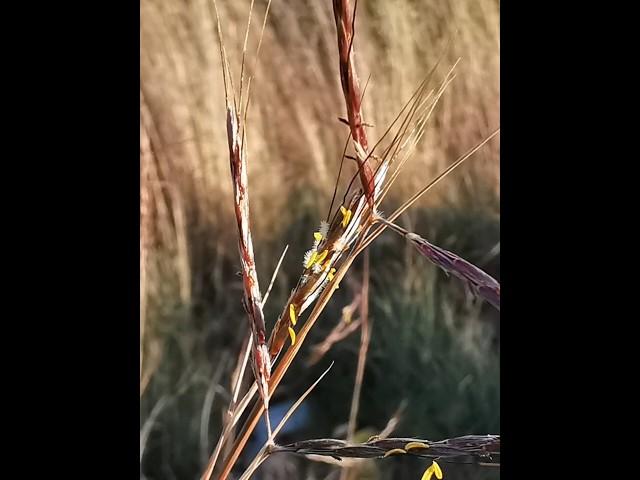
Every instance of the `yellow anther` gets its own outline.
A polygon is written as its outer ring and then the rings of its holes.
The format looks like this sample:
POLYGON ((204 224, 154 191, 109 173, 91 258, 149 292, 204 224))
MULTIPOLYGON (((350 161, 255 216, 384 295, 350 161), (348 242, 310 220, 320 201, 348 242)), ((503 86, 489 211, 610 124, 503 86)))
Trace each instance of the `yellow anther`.
POLYGON ((348 209, 346 217, 343 220, 343 226, 346 227, 349 223, 352 215, 352 211, 348 209))
POLYGON ((313 251, 309 257, 305 265, 305 268, 309 268, 314 264, 317 257, 317 252, 315 251, 313 251))
POLYGON ((433 465, 432 465, 427 468, 422 477, 421 480, 431 480, 431 478, 434 474, 434 469, 433 465))
POLYGON ((288 327, 288 331, 290 336, 292 346, 295 345, 296 337, 295 331, 290 327, 288 327))
POLYGON ((438 480, 441 480, 443 477, 443 473, 440 467, 435 460, 434 460, 432 464, 432 467, 434 470, 435 475, 438 480))
POLYGON ((327 276, 328 276, 328 280, 331 281, 333 280, 336 269, 332 267, 327 276))
POLYGON ((314 263, 320 264, 324 261, 328 254, 328 250, 324 250, 320 255, 317 255, 316 254, 314 263))
POLYGON ((291 322, 295 327, 297 320, 297 318, 294 304, 290 304, 289 309, 289 314, 291 322))
POLYGON ((405 445, 405 450, 408 451, 413 450, 411 449, 416 449, 420 448, 421 449, 426 449, 430 446, 422 442, 410 442, 405 445))
POLYGON ((319 232, 314 232, 313 237, 314 235, 315 240, 319 242, 321 241, 323 237, 321 233, 319 232))
POLYGON ((400 448, 396 448, 386 452, 383 457, 384 458, 388 457, 389 456, 401 454, 406 454, 406 451, 400 448))
POLYGON ((342 225, 344 229, 348 224, 350 220, 352 214, 351 210, 346 209, 343 205, 342 207, 341 205, 340 210, 343 216, 342 225))

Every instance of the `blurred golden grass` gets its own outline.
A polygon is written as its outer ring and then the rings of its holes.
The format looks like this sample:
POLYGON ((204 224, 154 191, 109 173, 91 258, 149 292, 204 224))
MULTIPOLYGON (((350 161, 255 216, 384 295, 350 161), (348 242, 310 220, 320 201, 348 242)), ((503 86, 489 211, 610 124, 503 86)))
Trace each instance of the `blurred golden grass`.
MULTIPOLYGON (((161 300, 172 296, 185 306, 205 291, 202 278, 213 277, 214 284, 222 285, 222 260, 237 253, 227 150, 223 86, 211 0, 174 1, 141 0, 141 57, 141 138, 141 389, 160 354, 158 344, 146 341, 148 316, 161 300)), ((272 4, 253 87, 252 106, 248 118, 249 178, 252 200, 252 225, 259 271, 280 252, 264 252, 263 244, 279 237, 306 212, 320 219, 328 208, 347 130, 336 118, 345 115, 340 86, 331 1, 306 0, 288 1, 276 0, 272 4)), ((499 126, 499 2, 495 0, 372 0, 360 2, 355 52, 362 83, 371 75, 363 104, 365 121, 373 124, 369 136, 375 142, 452 39, 441 66, 446 69, 462 56, 455 79, 438 105, 425 137, 388 197, 390 201, 405 199, 429 181, 440 170, 499 126)), ((461 201, 470 196, 481 204, 484 198, 473 194, 478 187, 499 199, 499 142, 493 142, 478 153, 478 157, 421 202, 422 206, 461 201)), ((246 17, 250 1, 218 0, 228 52, 238 75, 246 17)), ((249 51, 253 53, 266 2, 256 2, 249 51)), ((342 180, 343 185, 355 170, 350 163, 342 180)), ((254 60, 250 55, 247 64, 251 72, 254 60)))

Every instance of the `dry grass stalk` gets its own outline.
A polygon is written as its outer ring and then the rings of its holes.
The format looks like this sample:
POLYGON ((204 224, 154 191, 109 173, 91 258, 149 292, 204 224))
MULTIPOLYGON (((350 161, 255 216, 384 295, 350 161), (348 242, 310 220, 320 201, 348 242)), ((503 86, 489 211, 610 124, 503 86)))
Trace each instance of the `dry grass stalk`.
POLYGON ((249 330, 243 340, 242 346, 233 372, 231 376, 231 385, 232 397, 227 409, 223 414, 222 429, 223 433, 220 437, 218 444, 215 451, 217 454, 218 448, 222 447, 221 439, 222 440, 233 434, 233 427, 232 423, 235 410, 236 410, 238 399, 243 382, 247 365, 251 354, 252 335, 249 330))
POLYGON ((359 82, 355 67, 353 43, 355 34, 355 14, 357 6, 357 0, 355 2, 353 14, 351 11, 348 0, 333 0, 333 9, 337 32, 340 77, 347 110, 348 122, 355 147, 359 173, 362 185, 370 207, 374 209, 374 177, 372 169, 369 163, 369 152, 368 141, 361 109, 362 97, 360 90, 359 82))
POLYGON ((303 455, 317 455, 333 457, 337 459, 348 458, 386 458, 390 456, 406 454, 424 458, 437 459, 452 463, 493 463, 500 454, 500 435, 470 435, 437 441, 433 441, 414 438, 391 438, 381 439, 375 437, 364 443, 354 444, 339 439, 319 439, 305 440, 282 446, 276 446, 271 449, 272 453, 288 452, 303 455))
POLYGON ((352 441, 355 434, 357 423, 357 417, 359 408, 361 391, 369 344, 371 336, 371 328, 368 314, 369 298, 369 285, 370 255, 367 249, 364 256, 364 262, 363 281, 361 297, 360 318, 362 323, 360 344, 356 374, 347 433, 347 440, 352 441))
MULTIPOLYGON (((223 442, 232 440, 233 428, 239 416, 244 411, 243 407, 236 416, 238 404, 238 398, 243 381, 246 367, 250 356, 252 340, 252 335, 250 331, 243 341, 243 343, 234 372, 231 377, 232 389, 232 398, 227 410, 223 417, 223 432, 214 451, 212 458, 214 464, 220 452, 223 442)), ((273 272, 271 280, 266 292, 262 300, 262 309, 266 305, 269 295, 289 247, 288 244, 283 251, 273 272)))
MULTIPOLYGON (((327 456, 310 454, 305 456, 308 459, 317 462, 334 465, 344 469, 354 468, 355 469, 359 468, 366 459, 354 458, 336 458, 327 456)), ((388 438, 400 422, 401 416, 406 406, 406 402, 404 400, 389 420, 384 428, 380 433, 369 438, 368 443, 374 439, 383 439, 388 438)), ((356 470, 356 476, 358 473, 356 470)))
POLYGON ((250 317, 252 330, 256 335, 259 346, 265 344, 265 332, 264 319, 261 305, 262 303, 255 263, 249 217, 249 198, 247 168, 247 156, 245 146, 240 136, 239 115, 233 103, 227 102, 227 129, 229 137, 229 152, 234 194, 234 205, 239 236, 239 250, 241 259, 245 299, 245 307, 250 317))
MULTIPOLYGON (((286 423, 293 414, 307 397, 332 368, 333 361, 329 366, 320 376, 298 399, 288 410, 276 428, 273 433, 274 439, 286 423)), ((266 459, 270 455, 274 445, 267 442, 256 455, 239 480, 248 480, 255 471, 266 459)))
POLYGON ((382 218, 379 220, 391 229, 405 238, 424 256, 448 274, 451 274, 464 281, 471 291, 486 300, 498 310, 500 310, 500 285, 496 280, 476 266, 453 253, 429 242, 420 236, 382 218))
POLYGON ((200 430, 200 452, 201 458, 205 461, 207 461, 208 455, 208 449, 209 427, 211 411, 216 394, 220 391, 224 391, 220 385, 220 380, 226 369, 230 358, 228 355, 224 355, 221 361, 219 361, 206 393, 201 413, 200 430))
POLYGON ((271 363, 266 344, 266 330, 262 308, 261 296, 255 263, 249 219, 249 204, 246 148, 240 133, 240 114, 236 111, 234 103, 227 101, 227 127, 229 139, 229 153, 234 192, 234 205, 239 237, 239 242, 238 246, 241 260, 244 291, 244 306, 249 318, 252 335, 252 367, 258 386, 258 390, 267 410, 269 397, 267 383, 270 377, 271 363))
POLYGON ((149 166, 151 154, 151 147, 149 138, 141 121, 140 128, 140 237, 140 395, 141 397, 147 385, 147 381, 143 382, 143 372, 144 352, 147 317, 147 286, 148 256, 151 238, 151 194, 149 184, 149 166))
POLYGON ((274 284, 279 271, 283 261, 285 257, 289 247, 289 245, 287 244, 281 255, 272 275, 268 288, 263 297, 262 304, 262 308, 264 308, 274 284))
MULTIPOLYGON (((352 443, 355 435, 362 387, 364 376, 364 372, 371 335, 370 323, 368 315, 369 301, 369 287, 370 251, 366 250, 364 256, 364 260, 363 279, 361 295, 360 316, 362 324, 360 344, 355 378, 347 430, 347 441, 352 443)), ((342 480, 349 478, 350 470, 342 469, 340 476, 342 480)))
MULTIPOLYGON (((242 60, 239 101, 236 97, 223 39, 217 7, 214 0, 217 29, 220 47, 220 55, 223 68, 223 81, 225 89, 226 117, 229 155, 234 196, 234 208, 238 231, 238 246, 242 269, 244 293, 243 304, 248 316, 251 333, 251 364, 258 392, 264 407, 269 439, 271 439, 271 429, 268 412, 269 398, 268 384, 271 373, 271 362, 266 343, 266 329, 264 320, 263 307, 255 263, 250 225, 247 162, 246 129, 246 115, 249 103, 250 83, 247 88, 247 101, 244 111, 238 109, 237 104, 242 109, 245 55, 253 5, 253 0, 250 9, 242 60)), ((230 421, 220 438, 204 474, 208 479, 211 475, 224 440, 224 434, 233 428, 234 422, 230 421)), ((243 376, 239 374, 237 380, 239 386, 243 376)))

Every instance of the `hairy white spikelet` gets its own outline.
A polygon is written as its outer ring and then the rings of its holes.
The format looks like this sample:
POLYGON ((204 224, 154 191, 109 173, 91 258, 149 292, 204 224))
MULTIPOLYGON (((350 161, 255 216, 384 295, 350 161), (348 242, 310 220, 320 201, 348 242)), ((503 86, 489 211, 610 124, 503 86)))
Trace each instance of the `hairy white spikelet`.
POLYGON ((316 274, 321 272, 321 265, 319 263, 315 263, 312 267, 312 272, 316 274))
POLYGON ((329 229, 330 226, 329 223, 324 220, 323 219, 320 223, 319 232, 321 234, 323 238, 327 236, 329 229))

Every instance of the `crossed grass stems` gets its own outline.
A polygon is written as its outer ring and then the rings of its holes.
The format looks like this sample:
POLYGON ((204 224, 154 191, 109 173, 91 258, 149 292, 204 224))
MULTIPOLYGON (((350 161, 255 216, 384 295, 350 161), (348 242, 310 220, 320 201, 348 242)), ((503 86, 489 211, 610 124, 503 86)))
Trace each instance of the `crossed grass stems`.
POLYGON ((230 441, 235 426, 257 393, 259 397, 240 432, 229 447, 218 479, 226 480, 263 412, 269 439, 240 478, 247 480, 268 456, 280 452, 291 452, 308 456, 327 456, 335 459, 350 458, 374 458, 406 453, 434 459, 422 478, 442 478, 442 471, 436 459, 460 462, 462 457, 480 463, 499 454, 499 436, 472 436, 433 442, 417 439, 371 438, 365 445, 331 439, 308 440, 285 446, 276 446, 274 439, 290 416, 331 368, 327 369, 291 408, 276 428, 272 431, 268 413, 269 401, 300 349, 310 331, 354 261, 381 234, 388 228, 404 237, 424 256, 445 271, 463 280, 474 293, 500 308, 500 287, 498 282, 467 261, 394 224, 395 220, 426 193, 499 133, 499 128, 462 156, 385 219, 379 210, 379 206, 425 132, 427 123, 439 100, 455 76, 453 72, 458 62, 453 65, 437 88, 428 87, 442 58, 437 61, 378 141, 370 148, 360 105, 368 83, 361 92, 355 68, 353 53, 357 0, 351 10, 348 0, 332 0, 337 34, 341 83, 346 104, 349 133, 345 143, 333 197, 327 218, 313 235, 314 243, 303 260, 303 271, 268 339, 264 321, 263 308, 286 250, 279 261, 264 299, 261 295, 255 264, 249 218, 246 121, 250 104, 252 81, 254 77, 271 0, 267 4, 254 61, 254 67, 244 90, 247 43, 254 3, 251 1, 242 55, 239 93, 235 89, 225 48, 217 5, 213 0, 223 72, 229 152, 244 290, 243 303, 249 320, 250 335, 241 354, 231 400, 219 439, 201 478, 207 480, 211 478, 225 443, 230 441), (333 208, 345 158, 354 160, 358 167, 347 188, 339 208, 333 208), (250 363, 255 381, 240 400, 239 394, 246 367, 250 363), (298 319, 310 307, 312 311, 296 333, 298 319), (351 139, 355 155, 346 155, 351 139), (359 176, 361 188, 353 184, 359 176), (284 349, 288 338, 291 346, 284 349))

